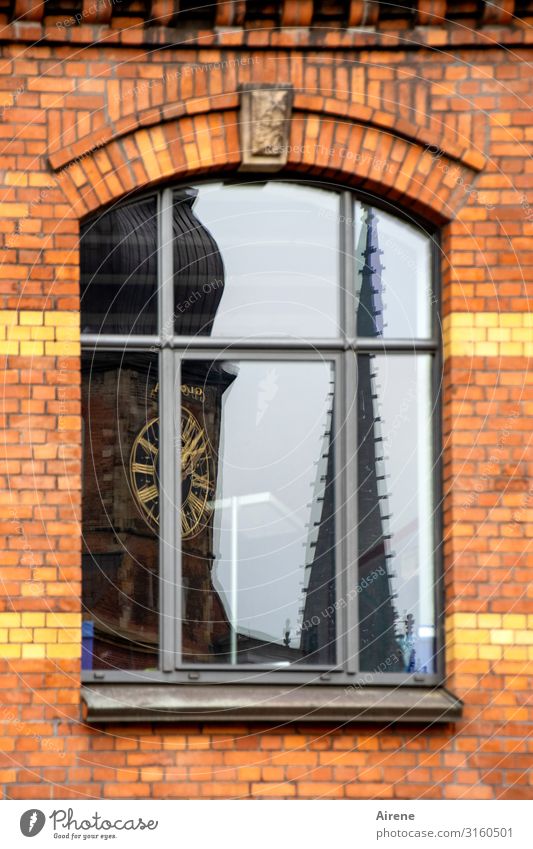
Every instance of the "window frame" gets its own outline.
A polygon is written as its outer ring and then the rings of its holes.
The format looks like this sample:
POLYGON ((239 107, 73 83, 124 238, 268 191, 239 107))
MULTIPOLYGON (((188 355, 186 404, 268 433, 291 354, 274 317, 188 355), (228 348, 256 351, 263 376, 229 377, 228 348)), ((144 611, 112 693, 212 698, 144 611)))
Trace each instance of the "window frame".
POLYGON ((437 667, 435 673, 364 672, 357 669, 359 634, 357 595, 346 608, 337 608, 337 664, 333 667, 310 665, 280 670, 265 664, 231 665, 223 664, 176 664, 181 638, 179 611, 181 552, 174 535, 177 523, 170 520, 180 506, 177 466, 163 463, 160 468, 159 605, 159 671, 119 670, 81 670, 83 683, 137 684, 141 683, 204 684, 230 683, 314 685, 331 684, 355 687, 384 686, 435 687, 442 683, 444 676, 442 533, 442 444, 440 384, 442 352, 437 330, 440 308, 439 243, 438 231, 416 217, 407 215, 385 200, 361 191, 285 174, 233 178, 219 177, 226 184, 293 182, 332 191, 339 195, 339 259, 337 279, 341 333, 335 338, 297 340, 277 338, 239 339, 224 337, 176 336, 167 316, 175 317, 172 242, 172 214, 174 197, 191 186, 217 182, 217 176, 166 186, 130 196, 123 204, 156 196, 158 225, 157 335, 81 334, 82 351, 100 352, 121 350, 159 352, 160 455, 173 454, 175 439, 179 440, 179 415, 174 433, 174 390, 183 358, 209 359, 224 350, 223 359, 289 360, 325 358, 335 363, 335 539, 336 598, 348 598, 348 587, 358 580, 357 500, 357 425, 356 381, 357 355, 381 353, 387 356, 427 354, 432 357, 431 380, 433 475, 434 589, 437 667), (357 338, 353 294, 355 275, 355 212, 357 202, 371 205, 421 229, 430 242, 430 277, 428 281, 431 315, 431 332, 427 339, 357 338), (161 588, 170 579, 177 589, 174 593, 162 593, 161 588), (171 491, 176 498, 165 506, 171 491))

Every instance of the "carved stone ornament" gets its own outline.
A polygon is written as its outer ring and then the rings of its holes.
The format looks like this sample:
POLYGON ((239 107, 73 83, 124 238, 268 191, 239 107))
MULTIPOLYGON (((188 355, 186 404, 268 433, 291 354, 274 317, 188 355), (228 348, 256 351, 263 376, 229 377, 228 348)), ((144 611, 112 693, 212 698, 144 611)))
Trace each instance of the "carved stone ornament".
POLYGON ((287 161, 288 152, 289 124, 293 98, 292 86, 288 85, 269 86, 247 85, 241 89, 241 103, 240 126, 242 157, 241 171, 259 171, 274 172, 283 168, 287 161))

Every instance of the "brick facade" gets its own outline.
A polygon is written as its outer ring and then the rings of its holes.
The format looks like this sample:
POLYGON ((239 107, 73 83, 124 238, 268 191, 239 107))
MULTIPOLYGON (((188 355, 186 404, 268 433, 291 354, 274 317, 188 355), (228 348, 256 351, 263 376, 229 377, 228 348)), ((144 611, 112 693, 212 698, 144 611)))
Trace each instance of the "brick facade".
POLYGON ((350 20, 335 19, 336 3, 287 2, 262 5, 279 8, 280 20, 251 21, 250 3, 214 4, 218 29, 182 29, 167 0, 151 3, 152 17, 167 24, 153 27, 142 13, 79 6, 80 21, 46 14, 47 5, 16 0, 18 21, 5 20, 0 56, 0 350, 3 395, 0 488, 0 727, 0 784, 7 798, 175 797, 532 798, 530 724, 533 717, 529 700, 533 670, 533 597, 531 587, 532 455, 527 453, 532 408, 528 359, 533 349, 530 312, 533 212, 530 116, 525 105, 532 86, 527 47, 532 38, 526 3, 487 3, 480 29, 468 15, 457 22, 436 19, 458 4, 418 1, 412 21, 387 21, 376 4, 348 3, 350 20), (236 171, 240 162, 239 85, 292 82, 295 92, 287 173, 372 191, 441 227, 443 381, 444 565, 447 687, 465 701, 464 719, 454 726, 246 727, 129 725, 92 729, 83 723, 80 702, 80 498, 81 454, 78 233, 80 217, 126 194, 161 182, 236 171), (314 18, 317 5, 332 10, 328 24, 314 18), (376 10, 373 20, 362 21, 363 6, 376 10), (344 29, 370 23, 375 29, 344 29))

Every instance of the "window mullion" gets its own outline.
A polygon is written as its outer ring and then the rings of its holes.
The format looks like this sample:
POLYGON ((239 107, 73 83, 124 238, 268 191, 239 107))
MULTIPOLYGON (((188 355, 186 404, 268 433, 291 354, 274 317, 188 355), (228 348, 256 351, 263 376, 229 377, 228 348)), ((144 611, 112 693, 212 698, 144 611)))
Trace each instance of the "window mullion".
POLYGON ((345 642, 346 672, 353 674, 358 671, 359 625, 358 596, 356 589, 358 582, 358 513, 357 424, 357 362, 355 354, 350 351, 345 354, 345 383, 343 390, 346 401, 345 436, 345 521, 346 533, 344 544, 345 588, 347 605, 345 619, 346 625, 345 642))
POLYGON ((162 670, 168 672, 174 669, 177 661, 176 652, 180 647, 176 645, 177 629, 176 621, 179 609, 180 567, 180 544, 176 518, 179 513, 179 507, 176 502, 178 468, 176 461, 176 424, 179 420, 175 399, 176 377, 175 355, 169 344, 173 334, 173 308, 174 294, 173 290, 172 213, 173 190, 165 189, 160 196, 159 217, 159 240, 158 263, 159 285, 158 312, 159 334, 162 346, 160 357, 159 400, 160 439, 159 464, 160 509, 160 568, 161 664, 162 670))
POLYGON ((161 634, 162 671, 170 671, 175 668, 175 657, 176 645, 175 628, 176 614, 179 609, 177 599, 180 583, 179 542, 176 529, 176 515, 179 515, 179 507, 175 503, 177 464, 173 459, 179 455, 175 450, 176 440, 176 406, 174 398, 175 392, 175 354, 169 349, 163 348, 160 355, 159 400, 159 414, 160 424, 159 447, 160 551, 161 574, 160 587, 161 634))
POLYGON ((158 253, 159 261, 158 265, 159 283, 158 289, 159 293, 158 306, 159 335, 163 344, 168 344, 173 337, 174 329, 173 325, 174 305, 173 266, 173 252, 172 248, 173 236, 173 194, 171 189, 165 189, 160 196, 159 219, 159 249, 158 253))
POLYGON ((341 295, 342 299, 341 308, 341 317, 344 339, 351 339, 355 338, 356 310, 356 297, 355 286, 356 280, 355 257, 355 217, 354 212, 358 206, 350 192, 345 192, 341 195, 340 240, 341 251, 340 272, 341 295))
MULTIPOLYGON (((343 636, 345 665, 345 671, 354 675, 358 669, 358 646, 359 640, 358 611, 358 596, 355 590, 358 582, 357 495, 357 397, 356 384, 357 380, 356 357, 353 350, 348 350, 344 356, 343 381, 342 389, 345 415, 344 424, 344 522, 345 534, 342 552, 343 581, 342 586, 346 601, 344 620, 345 632, 343 636)), ((356 332, 356 269, 355 260, 356 212, 359 205, 350 192, 344 192, 341 197, 341 288, 343 296, 343 328, 345 339, 353 342, 356 332)))

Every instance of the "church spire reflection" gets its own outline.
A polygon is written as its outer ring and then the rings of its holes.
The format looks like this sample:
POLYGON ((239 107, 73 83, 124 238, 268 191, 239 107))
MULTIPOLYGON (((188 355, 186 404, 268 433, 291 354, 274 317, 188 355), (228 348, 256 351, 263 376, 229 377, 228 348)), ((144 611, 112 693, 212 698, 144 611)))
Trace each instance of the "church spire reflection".
MULTIPOLYGON (((385 446, 377 400, 378 395, 373 355, 363 355, 358 358, 358 465, 359 509, 358 521, 359 557, 358 588, 360 627, 360 666, 365 671, 398 671, 402 669, 401 652, 396 635, 398 613, 396 607, 389 564, 393 556, 390 550, 391 535, 388 531, 389 518, 386 469, 384 452, 385 446)), ((363 221, 357 255, 361 260, 359 297, 356 328, 358 337, 377 338, 383 336, 383 269, 378 237, 378 214, 370 207, 363 207, 363 221)))

